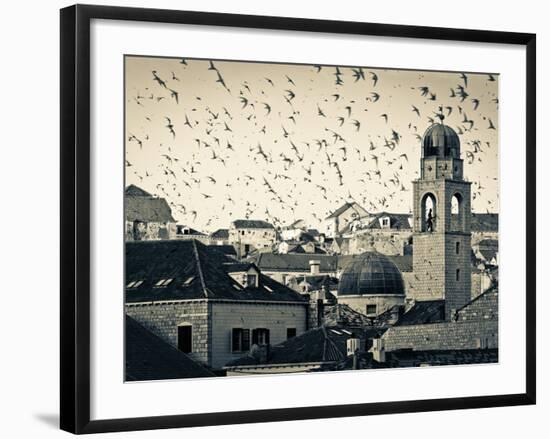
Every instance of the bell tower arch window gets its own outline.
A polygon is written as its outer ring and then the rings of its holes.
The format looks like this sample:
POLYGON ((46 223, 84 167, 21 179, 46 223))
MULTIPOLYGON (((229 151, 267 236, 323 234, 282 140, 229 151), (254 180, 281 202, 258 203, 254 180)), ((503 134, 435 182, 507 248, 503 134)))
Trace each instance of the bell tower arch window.
POLYGON ((435 196, 431 193, 427 193, 422 197, 421 204, 421 232, 432 232, 436 230, 436 200, 435 196))
POLYGON ((462 194, 456 192, 452 197, 450 203, 450 217, 451 221, 450 224, 451 226, 450 231, 464 231, 464 218, 465 220, 463 198, 462 194))

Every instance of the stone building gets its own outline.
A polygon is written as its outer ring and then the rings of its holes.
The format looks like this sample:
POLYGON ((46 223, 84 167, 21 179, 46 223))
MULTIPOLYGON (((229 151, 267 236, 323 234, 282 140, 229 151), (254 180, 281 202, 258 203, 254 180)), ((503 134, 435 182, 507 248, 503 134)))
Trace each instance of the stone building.
POLYGON ((417 302, 418 308, 405 313, 398 323, 389 329, 382 337, 384 349, 390 351, 409 349, 421 351, 426 350, 449 350, 498 349, 498 288, 494 288, 485 292, 454 312, 450 320, 446 319, 444 301, 435 301, 417 302))
POLYGON ((340 236, 352 223, 357 222, 364 218, 369 216, 368 212, 356 202, 347 202, 329 215, 324 221, 324 233, 327 238, 334 238, 340 236))
POLYGON ((219 245, 229 245, 229 229, 227 229, 221 228, 223 229, 218 229, 210 234, 210 240, 212 244, 219 245))
POLYGON ((171 209, 165 199, 156 197, 134 185, 129 185, 125 191, 125 241, 131 241, 172 239, 177 233, 176 222, 172 215, 171 209))
POLYGON ((239 257, 245 257, 255 250, 260 250, 271 249, 273 245, 277 242, 277 233, 272 224, 262 220, 241 220, 232 221, 229 230, 229 243, 235 246, 239 257))
POLYGON ((284 341, 289 337, 301 334, 315 323, 318 312, 318 303, 307 299, 298 293, 266 276, 253 264, 240 263, 218 251, 215 246, 206 246, 195 240, 172 240, 168 241, 126 242, 126 275, 125 306, 126 314, 165 342, 187 354, 192 359, 213 368, 220 368, 228 362, 243 355, 252 349, 261 350, 284 341))
POLYGON ((445 300, 447 318, 455 310, 466 304, 471 299, 471 233, 470 229, 471 211, 470 182, 464 180, 463 169, 463 161, 460 157, 460 141, 454 129, 440 123, 435 123, 427 129, 422 140, 421 170, 419 179, 413 181, 413 265, 416 281, 413 296, 414 300, 445 300))
POLYGON ((358 312, 373 318, 395 306, 402 306, 405 302, 405 288, 403 279, 400 271, 390 258, 379 253, 367 252, 353 258, 345 267, 340 276, 338 288, 338 303, 347 305, 358 312))
POLYGON ((182 239, 184 240, 195 239, 207 245, 211 244, 211 239, 209 235, 192 228, 186 225, 176 225, 176 233, 174 237, 176 239, 182 239))

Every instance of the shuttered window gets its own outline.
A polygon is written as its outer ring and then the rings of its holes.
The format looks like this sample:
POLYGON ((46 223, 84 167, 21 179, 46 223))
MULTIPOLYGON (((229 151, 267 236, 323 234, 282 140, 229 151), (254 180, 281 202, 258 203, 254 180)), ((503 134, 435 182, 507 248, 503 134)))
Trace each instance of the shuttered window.
POLYGON ((263 345, 269 345, 270 343, 270 333, 269 329, 263 328, 257 328, 252 331, 252 344, 263 345))
POLYGON ((232 328, 232 337, 231 346, 232 352, 246 352, 250 350, 250 330, 241 328, 232 328))

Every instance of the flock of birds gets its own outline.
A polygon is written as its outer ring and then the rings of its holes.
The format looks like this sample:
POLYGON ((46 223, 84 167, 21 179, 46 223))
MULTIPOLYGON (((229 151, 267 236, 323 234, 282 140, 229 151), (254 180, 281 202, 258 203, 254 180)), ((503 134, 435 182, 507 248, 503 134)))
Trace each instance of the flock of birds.
POLYGON ((475 212, 498 212, 497 77, 491 74, 466 74, 387 70, 355 67, 268 64, 224 61, 150 58, 127 58, 126 121, 126 184, 133 183, 158 196, 166 198, 179 222, 204 231, 228 226, 231 220, 239 218, 263 219, 282 227, 301 217, 315 227, 332 211, 347 201, 355 201, 370 211, 411 212, 411 181, 418 177, 421 138, 427 127, 444 119, 460 136, 466 176, 472 181, 472 201, 475 212))

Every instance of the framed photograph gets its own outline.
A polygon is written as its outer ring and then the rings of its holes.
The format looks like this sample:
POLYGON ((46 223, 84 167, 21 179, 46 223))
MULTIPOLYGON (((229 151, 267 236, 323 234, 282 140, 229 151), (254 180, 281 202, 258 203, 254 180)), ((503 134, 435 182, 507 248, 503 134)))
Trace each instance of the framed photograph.
POLYGON ((61 428, 73 434, 535 404, 535 47, 535 34, 196 12, 78 5, 61 9, 61 428))

